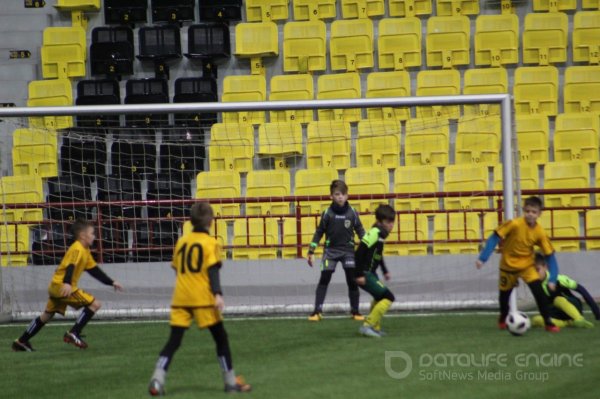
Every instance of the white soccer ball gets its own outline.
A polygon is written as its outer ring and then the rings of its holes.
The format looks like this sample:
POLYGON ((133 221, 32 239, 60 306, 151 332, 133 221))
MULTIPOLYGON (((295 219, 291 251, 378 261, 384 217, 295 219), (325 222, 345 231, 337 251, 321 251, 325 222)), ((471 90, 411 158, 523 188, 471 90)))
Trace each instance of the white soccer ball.
POLYGON ((507 327, 508 331, 513 335, 518 336, 524 335, 531 326, 530 318, 523 312, 518 311, 516 312, 512 312, 508 315, 506 319, 507 327))

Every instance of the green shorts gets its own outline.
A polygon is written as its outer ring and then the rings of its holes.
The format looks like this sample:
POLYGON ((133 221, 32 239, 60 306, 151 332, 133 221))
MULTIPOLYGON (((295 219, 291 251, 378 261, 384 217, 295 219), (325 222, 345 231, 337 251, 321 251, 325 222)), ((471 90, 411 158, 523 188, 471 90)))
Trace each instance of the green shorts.
POLYGON ((365 277, 366 283, 361 288, 372 295, 375 299, 379 299, 383 297, 385 293, 388 289, 378 278, 375 273, 370 272, 366 272, 365 277))

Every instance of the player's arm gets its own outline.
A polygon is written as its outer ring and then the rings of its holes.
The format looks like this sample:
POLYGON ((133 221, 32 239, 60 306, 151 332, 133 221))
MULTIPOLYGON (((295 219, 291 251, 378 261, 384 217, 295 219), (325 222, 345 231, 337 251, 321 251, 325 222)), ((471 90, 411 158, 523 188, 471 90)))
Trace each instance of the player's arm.
POLYGON ((600 320, 600 309, 595 301, 585 287, 580 284, 577 284, 575 291, 579 293, 584 299, 594 314, 596 320, 600 320))
POLYGON ((500 241, 500 237, 497 232, 493 232, 488 238, 485 245, 480 254, 476 262, 477 268, 480 268, 489 258, 500 241))
POLYGON ((223 295, 220 280, 220 269, 222 264, 220 261, 208 267, 208 272, 209 284, 211 291, 215 298, 215 306, 222 312, 224 306, 223 295))
POLYGON ((96 266, 86 270, 89 274, 97 280, 104 284, 109 286, 113 286, 117 290, 122 290, 123 288, 119 282, 114 280, 107 275, 99 266, 96 266))
POLYGON ((65 268, 65 273, 63 279, 63 284, 61 288, 60 289, 60 295, 63 297, 67 297, 71 294, 72 290, 72 279, 75 268, 75 265, 72 263, 65 268))
POLYGON ((326 230, 328 221, 328 214, 326 210, 322 215, 321 219, 314 234, 311 242, 309 246, 308 255, 308 259, 307 259, 309 266, 313 266, 314 257, 314 253, 318 245, 318 244, 326 230))
POLYGON ((379 267, 380 265, 383 274, 386 281, 389 280, 390 280, 391 276, 387 267, 386 266, 384 258, 382 257, 380 260, 379 267))
POLYGON ((558 263, 554 252, 546 256, 546 262, 548 266, 549 275, 548 282, 548 286, 553 292, 555 288, 558 276, 558 263))

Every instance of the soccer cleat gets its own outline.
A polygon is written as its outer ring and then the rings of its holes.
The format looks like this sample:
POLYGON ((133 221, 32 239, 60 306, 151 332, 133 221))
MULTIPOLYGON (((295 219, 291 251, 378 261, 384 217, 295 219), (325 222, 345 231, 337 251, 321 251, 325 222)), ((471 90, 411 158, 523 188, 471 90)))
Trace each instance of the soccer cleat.
POLYGON ((33 352, 34 350, 30 343, 28 341, 26 342, 20 342, 18 339, 12 342, 12 350, 16 352, 22 351, 25 352, 33 352))
POLYGON ((586 319, 583 318, 578 320, 573 320, 572 325, 577 328, 594 328, 594 324, 591 322, 586 320, 586 319))
POLYGON ((80 338, 77 334, 70 332, 66 332, 63 337, 63 341, 66 343, 71 344, 81 349, 86 349, 88 346, 88 344, 80 338))
POLYGON ((164 386, 156 379, 152 379, 149 384, 148 391, 151 396, 163 396, 165 395, 164 386))
POLYGON ((498 327, 500 330, 504 330, 507 329, 507 324, 504 317, 503 319, 501 315, 498 320, 498 327))
POLYGON ((310 321, 317 322, 322 320, 323 318, 323 317, 322 313, 315 313, 317 312, 313 313, 308 317, 309 322, 310 321))
POLYGON ((366 325, 362 325, 359 329, 359 333, 364 336, 376 338, 380 338, 383 336, 378 332, 371 326, 366 325))
POLYGON ((241 376, 237 376, 236 379, 236 384, 232 385, 225 384, 224 390, 228 393, 239 392, 250 392, 252 389, 251 385, 245 382, 243 377, 241 376))
POLYGON ((554 325, 546 325, 545 328, 546 331, 549 332, 553 333, 557 333, 561 330, 560 329, 558 326, 554 325))
POLYGON ((351 319, 355 320, 356 321, 364 321, 365 319, 365 317, 359 313, 357 312, 351 314, 351 319))

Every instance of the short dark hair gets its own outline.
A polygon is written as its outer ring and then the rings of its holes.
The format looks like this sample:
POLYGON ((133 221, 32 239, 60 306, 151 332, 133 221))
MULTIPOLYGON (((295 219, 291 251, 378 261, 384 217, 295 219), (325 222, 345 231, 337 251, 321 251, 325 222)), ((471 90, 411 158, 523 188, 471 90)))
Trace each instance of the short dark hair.
POLYGON ((528 206, 535 207, 539 208, 541 210, 543 207, 543 203, 541 199, 539 197, 535 196, 531 196, 527 198, 526 198, 524 202, 524 206, 528 206))
POLYGON ((202 201, 204 202, 198 202, 193 204, 191 208, 190 215, 191 222, 194 228, 199 228, 208 229, 212 220, 214 216, 212 208, 208 202, 202 201))
POLYGON ((80 234, 90 227, 94 227, 93 223, 87 220, 83 219, 77 219, 73 224, 71 227, 71 232, 73 236, 73 237, 76 241, 78 239, 80 234))
POLYGON ((546 260, 545 256, 541 253, 540 252, 536 252, 535 255, 535 264, 539 264, 546 265, 546 260))
POLYGON ((376 220, 380 222, 385 220, 390 221, 395 221, 396 214, 394 209, 389 205, 385 204, 382 204, 377 207, 375 214, 376 220))
POLYGON ((346 183, 344 181, 340 180, 333 180, 330 185, 330 193, 332 196, 335 191, 339 191, 344 195, 348 194, 348 187, 346 183))

